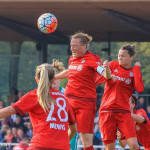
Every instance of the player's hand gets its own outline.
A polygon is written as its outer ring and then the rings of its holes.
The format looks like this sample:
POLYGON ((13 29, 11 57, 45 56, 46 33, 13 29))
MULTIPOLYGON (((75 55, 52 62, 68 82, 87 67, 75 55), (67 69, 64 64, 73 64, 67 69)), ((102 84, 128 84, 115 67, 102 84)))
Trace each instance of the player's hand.
POLYGON ((141 63, 139 62, 135 62, 135 66, 137 66, 141 67, 141 63))
POLYGON ((116 82, 117 81, 117 77, 115 75, 111 75, 111 79, 116 82))
POLYGON ((122 135, 120 131, 117 131, 117 139, 120 140, 121 140, 122 135))
POLYGON ((105 69, 109 69, 109 64, 108 60, 105 60, 103 64, 103 66, 105 69))

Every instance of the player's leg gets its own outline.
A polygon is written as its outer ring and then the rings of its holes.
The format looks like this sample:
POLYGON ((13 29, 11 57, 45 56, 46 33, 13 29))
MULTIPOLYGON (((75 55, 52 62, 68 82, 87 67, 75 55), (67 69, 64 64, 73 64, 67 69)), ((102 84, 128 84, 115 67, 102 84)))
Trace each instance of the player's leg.
POLYGON ((101 136, 103 142, 105 146, 105 150, 115 150, 115 141, 117 138, 116 131, 117 133, 117 127, 115 119, 115 113, 100 113, 99 118, 99 124, 101 136))
POLYGON ((119 131, 120 131, 127 141, 128 144, 131 150, 139 150, 139 147, 138 142, 136 137, 136 133, 134 123, 133 121, 130 113, 117 113, 117 116, 116 117, 119 131))
POLYGON ((115 143, 111 143, 106 145, 105 146, 105 150, 115 150, 115 143))
POLYGON ((139 150, 139 147, 138 142, 136 137, 131 138, 127 139, 127 142, 131 150, 139 150))
POLYGON ((93 150, 93 134, 89 133, 85 133, 81 132, 80 135, 81 133, 81 138, 84 148, 88 148, 90 147, 92 148, 88 150, 93 150))
POLYGON ((75 113, 77 124, 77 131, 81 133, 81 139, 85 150, 93 150, 93 134, 94 124, 94 120, 96 113, 96 102, 92 102, 76 100, 74 102, 74 106, 76 107, 75 109, 75 113))

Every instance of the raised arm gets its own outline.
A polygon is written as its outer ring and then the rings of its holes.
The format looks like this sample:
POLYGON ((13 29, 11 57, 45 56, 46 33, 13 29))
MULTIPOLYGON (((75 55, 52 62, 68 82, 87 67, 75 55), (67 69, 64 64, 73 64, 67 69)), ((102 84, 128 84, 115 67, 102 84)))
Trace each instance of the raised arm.
POLYGON ((9 116, 13 114, 16 114, 17 113, 15 109, 13 107, 9 106, 8 107, 1 109, 0 110, 0 118, 4 118, 9 116))
POLYGON ((102 73, 103 76, 107 79, 111 79, 111 73, 109 68, 109 64, 108 60, 105 60, 103 64, 103 66, 105 69, 102 73))
POLYGON ((62 72, 55 75, 55 80, 59 79, 63 79, 68 77, 68 70, 69 69, 65 70, 62 72))
POLYGON ((136 62, 134 68, 133 67, 134 79, 134 87, 137 92, 140 93, 144 91, 144 84, 142 79, 142 75, 140 69, 141 65, 140 62, 136 62))

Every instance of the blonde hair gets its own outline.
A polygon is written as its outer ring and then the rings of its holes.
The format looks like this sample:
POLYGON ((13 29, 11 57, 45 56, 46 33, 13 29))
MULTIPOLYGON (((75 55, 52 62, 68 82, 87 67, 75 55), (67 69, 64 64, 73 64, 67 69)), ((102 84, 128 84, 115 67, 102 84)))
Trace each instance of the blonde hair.
POLYGON ((38 85, 37 91, 38 101, 41 106, 44 110, 45 112, 49 110, 52 102, 53 102, 55 101, 51 98, 50 94, 49 89, 52 85, 52 80, 54 77, 55 72, 53 68, 50 64, 46 63, 44 64, 40 64, 42 65, 37 66, 36 70, 36 74, 35 75, 38 79, 39 80, 38 85))
POLYGON ((80 44, 82 45, 86 44, 88 49, 89 47, 89 43, 93 40, 92 36, 90 36, 86 33, 80 32, 79 32, 75 33, 75 34, 70 36, 70 39, 80 39, 80 44))
POLYGON ((54 59, 53 60, 52 66, 58 70, 55 71, 61 72, 65 70, 65 68, 63 64, 63 62, 59 62, 58 60, 54 59))

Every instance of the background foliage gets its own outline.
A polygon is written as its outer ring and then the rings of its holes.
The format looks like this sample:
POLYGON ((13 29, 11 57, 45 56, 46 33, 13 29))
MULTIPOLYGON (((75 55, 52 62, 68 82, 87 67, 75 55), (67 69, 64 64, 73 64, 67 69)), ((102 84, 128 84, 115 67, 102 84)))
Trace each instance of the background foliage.
MULTIPOLYGON (((9 42, 0 42, 0 67, 1 71, 0 76, 0 97, 6 101, 7 101, 7 97, 9 94, 9 73, 10 61, 11 57, 19 57, 19 65, 18 80, 17 89, 25 93, 36 88, 37 86, 34 77, 36 66, 40 64, 40 52, 36 50, 36 43, 32 42, 25 42, 22 44, 21 51, 20 55, 11 55, 11 51, 9 42)), ((150 56, 150 43, 147 42, 141 43, 134 42, 136 43, 128 43, 130 44, 135 44, 137 52, 136 56, 132 64, 133 67, 135 62, 136 61, 140 61, 142 65, 141 70, 142 70, 143 78, 146 87, 144 93, 147 93, 150 88, 150 74, 149 76, 150 68, 150 62, 149 64, 150 56)), ((66 68, 67 68, 69 56, 68 53, 69 49, 68 45, 48 45, 48 62, 51 63, 53 58, 58 59, 58 60, 63 62, 66 68)), ((105 42, 99 42, 101 43, 92 42, 89 50, 94 53, 99 55, 103 61, 107 59, 108 59, 108 55, 107 51, 102 51, 103 48, 107 48, 109 43, 105 42)), ((117 60, 117 56, 119 48, 125 44, 129 42, 123 42, 119 43, 112 42, 111 45, 111 59, 113 60, 117 60)), ((62 79, 61 85, 65 87, 66 83, 67 83, 67 79, 63 80, 62 79)))

